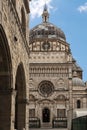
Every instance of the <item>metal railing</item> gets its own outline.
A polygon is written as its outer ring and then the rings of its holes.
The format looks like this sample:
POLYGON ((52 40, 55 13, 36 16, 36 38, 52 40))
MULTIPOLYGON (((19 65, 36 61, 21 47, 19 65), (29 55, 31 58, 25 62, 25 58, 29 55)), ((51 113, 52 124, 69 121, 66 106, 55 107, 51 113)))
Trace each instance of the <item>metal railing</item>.
POLYGON ((55 117, 52 122, 52 127, 55 128, 67 128, 67 118, 65 117, 55 117))
POLYGON ((29 120, 29 128, 40 128, 40 119, 37 117, 30 117, 29 120))

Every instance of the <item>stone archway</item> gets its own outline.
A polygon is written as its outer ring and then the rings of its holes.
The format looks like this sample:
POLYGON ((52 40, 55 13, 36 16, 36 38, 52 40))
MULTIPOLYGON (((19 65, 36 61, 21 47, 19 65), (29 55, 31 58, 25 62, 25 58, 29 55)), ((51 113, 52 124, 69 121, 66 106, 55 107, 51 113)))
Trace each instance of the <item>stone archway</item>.
POLYGON ((24 129, 22 128, 26 128, 25 127, 26 122, 25 124, 26 121, 26 90, 25 75, 23 65, 22 63, 18 66, 16 76, 16 81, 15 88, 17 92, 16 98, 15 101, 15 129, 22 130, 24 129))
POLYGON ((43 122, 45 123, 49 123, 50 121, 50 112, 49 108, 44 108, 42 112, 43 118, 43 122))
POLYGON ((9 48, 7 39, 4 31, 2 26, 0 24, 0 130, 9 130, 11 125, 11 90, 12 92, 11 87, 11 69, 12 71, 11 62, 10 50, 9 48))

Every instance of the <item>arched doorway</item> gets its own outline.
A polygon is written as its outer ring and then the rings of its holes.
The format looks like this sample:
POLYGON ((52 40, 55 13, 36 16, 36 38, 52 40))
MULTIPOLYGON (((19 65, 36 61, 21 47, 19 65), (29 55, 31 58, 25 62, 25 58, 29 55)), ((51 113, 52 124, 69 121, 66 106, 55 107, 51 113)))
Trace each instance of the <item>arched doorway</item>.
POLYGON ((11 120, 11 69, 12 71, 11 66, 11 59, 10 52, 7 39, 4 31, 2 26, 0 24, 0 130, 10 130, 11 120))
POLYGON ((48 108, 44 108, 42 112, 43 118, 43 122, 45 123, 49 123, 50 121, 50 110, 48 108))
POLYGON ((25 129, 25 123, 26 125, 25 121, 26 123, 26 90, 25 75, 23 66, 22 62, 18 67, 16 77, 16 81, 15 88, 17 92, 17 93, 15 101, 15 129, 19 130, 23 130, 24 127, 25 129))

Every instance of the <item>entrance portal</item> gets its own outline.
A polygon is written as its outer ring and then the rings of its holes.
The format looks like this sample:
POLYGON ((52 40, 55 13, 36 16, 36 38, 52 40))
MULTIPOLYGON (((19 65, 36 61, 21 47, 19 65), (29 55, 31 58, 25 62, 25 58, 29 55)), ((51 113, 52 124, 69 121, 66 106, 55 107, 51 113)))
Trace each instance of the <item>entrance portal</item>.
POLYGON ((50 110, 48 108, 44 108, 42 113, 43 117, 43 122, 46 122, 44 123, 49 122, 50 122, 50 110))

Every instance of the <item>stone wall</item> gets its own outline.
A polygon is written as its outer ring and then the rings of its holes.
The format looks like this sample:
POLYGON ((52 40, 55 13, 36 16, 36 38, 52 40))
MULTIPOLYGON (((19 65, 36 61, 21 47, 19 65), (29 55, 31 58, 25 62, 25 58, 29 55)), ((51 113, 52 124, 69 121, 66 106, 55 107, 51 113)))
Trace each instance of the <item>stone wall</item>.
MULTIPOLYGON (((28 31, 29 33, 28 25, 29 19, 28 15, 29 11, 27 6, 26 8, 26 4, 24 4, 23 0, 0 0, 0 29, 1 35, 3 32, 3 34, 6 39, 5 41, 3 37, 3 39, 1 43, 0 43, 3 47, 4 48, 2 52, 7 54, 5 56, 1 55, 4 57, 6 56, 6 59, 8 59, 6 65, 9 66, 9 73, 10 73, 8 77, 9 84, 8 88, 4 87, 6 88, 2 89, 4 83, 4 81, 0 87, 0 107, 2 104, 2 108, 0 110, 0 115, 3 111, 2 117, 5 117, 0 119, 0 122, 2 122, 1 126, 0 124, 0 129, 5 130, 23 129, 24 128, 27 130, 28 130, 28 124, 29 116, 28 109, 29 89, 29 55, 28 57, 29 51, 29 47, 28 49, 29 41, 28 37, 29 35, 28 31), (23 33, 22 21, 22 15, 21 8, 23 8, 26 21, 25 33, 24 31, 23 33), (4 113, 3 107, 6 108, 7 108, 7 110, 5 114, 4 113), (8 53, 9 51, 9 55, 7 55, 8 53), (16 2, 16 4, 13 3, 16 2), (9 108, 6 107, 9 106, 9 108), (17 122, 18 120, 19 122, 19 123, 17 122), (6 43, 6 48, 5 46, 6 43), (21 111, 23 112, 18 112, 21 111), (21 120, 20 118, 21 115, 21 120), (3 42, 3 46, 2 44, 3 42), (6 101, 7 99, 7 103, 6 101)), ((2 72, 3 74, 5 71, 5 67, 3 71, 3 73, 1 69, 0 74, 0 79, 2 79, 2 72)), ((0 42, 2 38, 2 37, 0 34, 0 42)), ((27 0, 25 1, 28 2, 27 0)), ((1 67, 1 63, 0 65, 1 67)))

